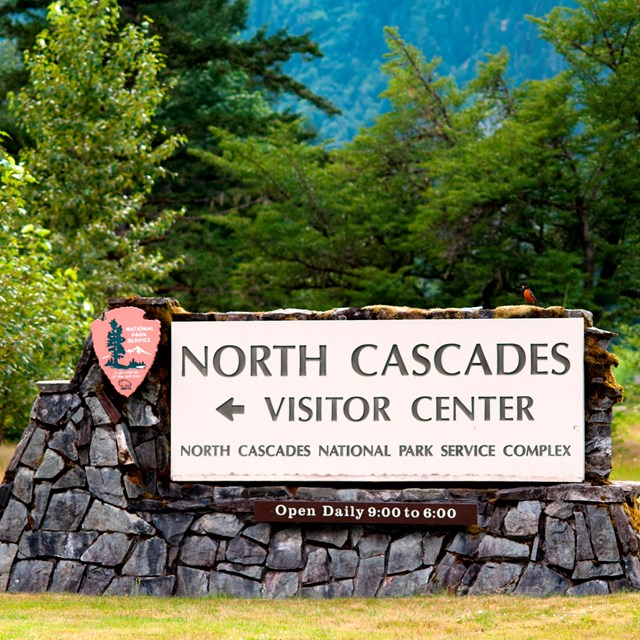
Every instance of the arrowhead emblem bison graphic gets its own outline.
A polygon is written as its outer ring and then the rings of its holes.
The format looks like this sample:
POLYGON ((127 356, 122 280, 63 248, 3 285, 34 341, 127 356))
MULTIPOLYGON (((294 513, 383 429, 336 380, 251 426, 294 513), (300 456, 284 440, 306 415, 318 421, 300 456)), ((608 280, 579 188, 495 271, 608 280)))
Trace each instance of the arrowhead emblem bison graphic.
POLYGON ((160 321, 144 319, 144 310, 134 307, 121 307, 106 312, 101 319, 95 320, 91 326, 94 348, 99 364, 117 392, 127 397, 133 394, 145 378, 155 358, 160 338, 160 321))

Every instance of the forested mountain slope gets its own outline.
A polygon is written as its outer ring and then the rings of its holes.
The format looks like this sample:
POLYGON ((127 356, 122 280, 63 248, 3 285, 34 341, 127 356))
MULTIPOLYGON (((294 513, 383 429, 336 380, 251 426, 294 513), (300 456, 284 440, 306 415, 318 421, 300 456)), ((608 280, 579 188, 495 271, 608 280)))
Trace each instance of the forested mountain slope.
POLYGON ((318 94, 328 98, 342 110, 343 115, 329 119, 309 106, 297 107, 310 115, 324 136, 342 142, 351 139, 360 127, 371 124, 376 115, 389 107, 378 95, 386 88, 386 80, 380 68, 387 50, 383 35, 383 26, 397 26, 403 38, 423 51, 428 58, 435 56, 442 57, 442 70, 455 76, 458 81, 465 81, 472 77, 477 63, 484 59, 484 53, 496 53, 503 47, 508 47, 512 57, 509 74, 517 81, 553 76, 560 69, 561 61, 549 45, 538 37, 537 27, 527 19, 526 15, 543 16, 559 3, 574 7, 573 0, 561 3, 556 0, 386 0, 252 0, 248 32, 268 23, 272 29, 286 28, 294 34, 309 31, 324 53, 324 59, 308 62, 298 59, 287 70, 318 94))

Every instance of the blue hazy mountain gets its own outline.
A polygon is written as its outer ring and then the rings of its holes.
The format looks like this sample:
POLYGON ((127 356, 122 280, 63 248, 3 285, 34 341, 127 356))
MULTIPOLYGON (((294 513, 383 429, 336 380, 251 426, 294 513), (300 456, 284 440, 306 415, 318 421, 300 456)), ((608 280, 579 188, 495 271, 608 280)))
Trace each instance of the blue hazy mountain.
POLYGON ((574 0, 559 2, 555 0, 252 0, 248 32, 267 23, 271 30, 285 28, 295 35, 309 31, 324 53, 324 59, 310 62, 298 60, 288 66, 287 71, 319 94, 332 100, 344 114, 330 119, 308 107, 296 105, 295 109, 308 114, 319 129, 323 138, 333 138, 337 143, 349 140, 361 127, 371 125, 376 116, 389 107, 378 95, 386 88, 385 76, 381 69, 387 49, 383 34, 383 26, 396 26, 405 40, 421 49, 429 60, 435 55, 442 58, 441 72, 446 75, 451 74, 461 83, 473 76, 478 62, 488 53, 495 53, 505 46, 511 53, 510 76, 515 82, 552 76, 561 69, 561 61, 550 46, 539 38, 537 27, 526 19, 527 15, 544 16, 556 5, 575 6, 574 0))

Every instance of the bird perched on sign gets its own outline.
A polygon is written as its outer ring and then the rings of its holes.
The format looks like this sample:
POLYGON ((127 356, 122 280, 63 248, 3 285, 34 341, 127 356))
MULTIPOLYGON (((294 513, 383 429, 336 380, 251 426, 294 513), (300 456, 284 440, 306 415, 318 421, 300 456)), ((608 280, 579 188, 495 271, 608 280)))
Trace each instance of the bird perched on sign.
POLYGON ((521 287, 522 292, 525 303, 531 305, 538 305, 537 299, 528 284, 523 284, 521 287))

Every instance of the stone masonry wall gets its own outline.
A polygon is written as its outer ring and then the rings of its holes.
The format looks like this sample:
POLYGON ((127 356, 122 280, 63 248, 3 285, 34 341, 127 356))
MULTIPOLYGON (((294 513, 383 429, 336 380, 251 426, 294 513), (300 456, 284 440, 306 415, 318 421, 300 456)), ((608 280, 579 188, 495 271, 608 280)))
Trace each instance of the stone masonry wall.
POLYGON ((590 313, 557 308, 505 307, 493 310, 425 310, 385 307, 333 310, 328 312, 282 311, 260 314, 188 314, 173 301, 164 299, 113 300, 113 306, 138 306, 163 323, 162 339, 155 363, 143 385, 128 399, 116 393, 103 375, 88 340, 72 381, 42 383, 30 420, 0 488, 0 591, 19 592, 61 591, 88 594, 140 594, 201 596, 221 594, 248 597, 400 596, 445 590, 463 594, 511 592, 530 595, 603 593, 640 588, 639 536, 632 523, 638 520, 635 484, 610 484, 612 407, 622 394, 610 371, 616 359, 606 349, 612 334, 591 327, 590 313), (250 321, 324 319, 399 318, 432 320, 461 317, 476 321, 504 317, 570 317, 585 318, 586 405, 586 483, 516 487, 439 487, 265 486, 236 486, 171 482, 169 471, 169 324, 173 321, 250 321), (261 498, 313 500, 432 502, 478 501, 479 526, 435 528, 408 526, 322 526, 256 523, 252 505, 261 498))

